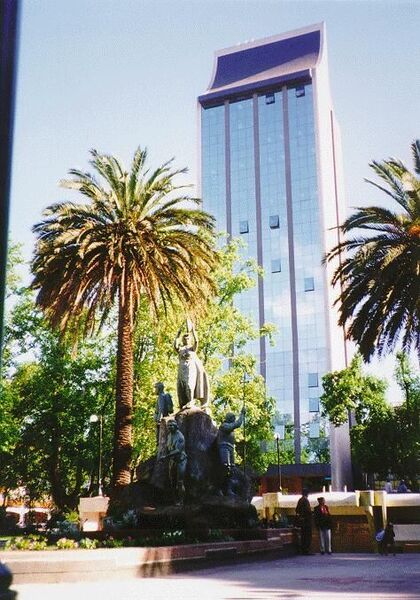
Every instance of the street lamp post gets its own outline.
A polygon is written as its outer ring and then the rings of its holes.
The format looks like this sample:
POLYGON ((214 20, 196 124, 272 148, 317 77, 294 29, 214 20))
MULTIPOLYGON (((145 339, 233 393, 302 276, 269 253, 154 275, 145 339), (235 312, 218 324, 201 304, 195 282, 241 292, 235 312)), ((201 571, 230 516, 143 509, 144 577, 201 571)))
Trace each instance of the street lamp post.
POLYGON ((245 409, 246 397, 246 385, 250 380, 248 373, 244 370, 243 377, 243 410, 244 408, 243 417, 243 472, 245 477, 246 465, 246 413, 245 409))
POLYGON ((280 492, 282 491, 281 478, 280 456, 280 450, 279 445, 280 435, 277 431, 274 435, 275 441, 276 439, 277 457, 277 467, 278 483, 278 487, 280 492))
POLYGON ((102 477, 102 449, 103 427, 103 418, 102 414, 96 415, 97 414, 92 414, 89 419, 90 423, 99 423, 99 447, 98 470, 98 496, 103 496, 102 477))

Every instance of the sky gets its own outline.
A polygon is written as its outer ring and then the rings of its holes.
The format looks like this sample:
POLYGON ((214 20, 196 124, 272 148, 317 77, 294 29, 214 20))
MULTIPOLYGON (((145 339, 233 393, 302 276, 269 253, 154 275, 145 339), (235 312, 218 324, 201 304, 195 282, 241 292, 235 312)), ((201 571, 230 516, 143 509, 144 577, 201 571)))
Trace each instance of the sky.
MULTIPOLYGON (((419 136, 420 60, 420 2, 413 0, 317 1, 285 0, 61 0, 23 0, 22 4, 10 224, 10 238, 23 244, 24 258, 30 259, 33 249, 32 225, 41 218, 43 208, 54 202, 70 198, 69 193, 59 188, 58 183, 72 167, 87 168, 90 148, 113 154, 128 162, 138 145, 149 148, 150 163, 155 166, 174 156, 178 167, 188 166, 190 180, 194 184, 197 174, 197 96, 206 90, 212 74, 214 51, 242 42, 267 37, 322 21, 326 21, 332 95, 341 131, 347 205, 351 207, 384 201, 382 196, 363 181, 370 176, 368 162, 396 156, 410 164, 410 143, 419 136)), ((389 371, 389 359, 379 365, 379 370, 389 371)))

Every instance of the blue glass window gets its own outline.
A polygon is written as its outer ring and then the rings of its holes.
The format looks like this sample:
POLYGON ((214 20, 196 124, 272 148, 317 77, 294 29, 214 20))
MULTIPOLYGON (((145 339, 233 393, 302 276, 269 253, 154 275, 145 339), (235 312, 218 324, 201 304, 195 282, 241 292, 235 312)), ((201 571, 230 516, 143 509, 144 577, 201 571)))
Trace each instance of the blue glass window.
POLYGON ((308 277, 304 279, 304 291, 306 292, 310 291, 314 291, 314 278, 312 277, 308 277))
POLYGON ((318 387, 318 373, 308 373, 308 387, 318 387))
POLYGON ((239 233, 242 234, 249 233, 249 225, 247 220, 242 220, 244 221, 240 221, 239 226, 239 233))
POLYGON ((281 272, 281 260, 279 259, 273 259, 271 262, 271 271, 272 273, 276 273, 281 272))
POLYGON ((309 412, 319 412, 319 399, 317 398, 310 398, 309 401, 309 412))

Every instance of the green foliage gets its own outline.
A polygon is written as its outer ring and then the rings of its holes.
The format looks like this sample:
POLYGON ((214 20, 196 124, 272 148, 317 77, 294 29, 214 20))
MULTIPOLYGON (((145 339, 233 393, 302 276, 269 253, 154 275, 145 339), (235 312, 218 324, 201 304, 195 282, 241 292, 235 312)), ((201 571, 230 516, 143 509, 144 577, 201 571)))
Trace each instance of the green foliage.
POLYGON ((56 546, 58 550, 77 549, 79 546, 78 542, 73 539, 64 537, 57 540, 56 545, 56 546))
MULTIPOLYGON (((52 495, 54 502, 60 509, 75 508, 83 487, 87 484, 90 475, 95 471, 98 460, 97 433, 88 427, 90 414, 100 411, 104 403, 112 394, 112 386, 107 373, 111 371, 113 344, 104 337, 79 344, 76 352, 53 331, 34 304, 32 294, 27 290, 20 293, 8 319, 5 338, 9 354, 9 374, 2 382, 3 394, 1 406, 2 418, 0 429, 1 448, 0 455, 0 472, 2 484, 9 489, 21 484, 26 487, 29 501, 40 500, 46 495, 52 495)), ((104 434, 104 455, 109 457, 111 428, 105 423, 104 434)))
POLYGON ((327 427, 325 421, 322 420, 320 424, 319 437, 315 438, 310 438, 309 435, 309 425, 308 427, 307 438, 305 446, 303 450, 308 457, 308 462, 325 463, 330 463, 331 458, 330 455, 329 439, 327 427))
MULTIPOLYGON (((89 415, 102 413, 104 417, 103 454, 105 480, 109 481, 112 440, 116 341, 112 329, 107 327, 98 337, 83 341, 79 339, 76 348, 54 332, 34 303, 31 291, 20 289, 14 294, 15 304, 9 316, 6 333, 6 340, 9 357, 6 376, 1 382, 3 394, 0 406, 0 482, 7 490, 22 485, 26 486, 29 501, 35 501, 49 495, 60 510, 67 511, 76 508, 79 495, 95 492, 98 461, 98 427, 89 423, 89 415)), ((240 244, 235 241, 220 250, 220 268, 214 273, 219 293, 210 299, 205 313, 199 316, 199 349, 209 374, 214 400, 212 407, 214 419, 220 423, 228 410, 240 411, 244 398, 247 407, 246 432, 247 465, 263 472, 272 455, 261 450, 261 441, 272 439, 273 398, 267 398, 264 381, 257 372, 255 361, 246 351, 246 342, 270 331, 270 327, 259 329, 234 306, 235 295, 253 285, 259 272, 254 263, 239 260, 240 244), (244 371, 251 381, 243 385, 244 371)), ((177 357, 172 349, 177 329, 186 316, 179 304, 154 323, 147 302, 143 299, 138 310, 134 339, 134 465, 140 460, 145 460, 155 453, 154 382, 162 380, 176 402, 177 357)), ((243 429, 237 432, 237 459, 241 463, 243 452, 243 429)))
POLYGON ((420 237, 420 139, 411 145, 414 162, 414 173, 410 172, 400 160, 394 158, 380 162, 373 161, 370 166, 382 181, 382 185, 372 181, 367 181, 394 201, 399 213, 379 206, 361 207, 341 225, 342 234, 355 234, 353 238, 347 239, 331 250, 326 259, 339 263, 332 280, 333 285, 340 285, 340 294, 337 302, 340 314, 339 324, 346 327, 348 336, 356 342, 364 359, 368 360, 376 352, 380 355, 393 350, 400 340, 404 350, 409 351, 411 347, 419 352, 420 332, 420 273, 419 269, 420 237))
POLYGON ((84 549, 89 549, 87 550, 93 549, 97 549, 100 545, 100 544, 99 540, 86 538, 82 538, 79 542, 78 544, 79 548, 84 549))
POLYGON ((27 536, 23 536, 13 537, 7 540, 6 545, 6 550, 24 550, 39 551, 47 549, 47 542, 45 537, 37 535, 31 535, 27 536))
MULTIPOLYGON (((272 326, 266 325, 260 329, 233 304, 237 294, 253 287, 260 271, 253 261, 245 261, 240 258, 241 242, 234 240, 219 250, 219 265, 213 274, 216 290, 216 294, 210 297, 205 308, 198 315, 199 354, 202 359, 209 377, 213 400, 211 408, 214 420, 220 423, 228 410, 232 410, 238 414, 245 396, 247 411, 246 455, 248 465, 262 472, 269 462, 269 456, 261 451, 261 442, 272 438, 272 419, 274 415, 274 399, 266 397, 265 382, 257 372, 254 356, 246 352, 246 343, 263 335, 271 336, 272 326), (242 380, 246 372, 250 381, 244 385, 242 380)), ((165 320, 163 316, 153 325, 146 305, 141 305, 135 333, 134 409, 134 456, 143 461, 155 452, 155 423, 153 418, 155 401, 154 382, 163 381, 176 406, 177 357, 172 347, 177 330, 186 317, 181 307, 175 307, 165 320)), ((243 429, 235 434, 238 441, 238 460, 240 464, 243 453, 243 429)))
POLYGON ((354 412, 358 423, 362 423, 375 414, 381 414, 387 411, 385 396, 386 386, 385 381, 371 375, 367 375, 362 372, 362 358, 356 354, 348 368, 324 375, 322 381, 324 391, 320 399, 322 408, 322 416, 327 417, 334 426, 339 426, 347 421, 350 412, 354 412))
POLYGON ((64 333, 90 335, 101 328, 117 306, 118 333, 116 359, 112 496, 115 501, 123 487, 129 483, 132 453, 133 381, 133 327, 142 300, 155 315, 164 312, 176 302, 191 308, 202 305, 213 288, 212 272, 217 262, 213 236, 214 218, 200 208, 201 200, 186 195, 185 186, 177 183, 179 175, 186 170, 174 170, 170 160, 152 171, 146 167, 147 151, 137 148, 128 171, 115 157, 92 150, 90 164, 95 175, 76 169, 70 171, 72 179, 61 181, 62 187, 79 192, 79 202, 60 202, 45 208, 43 220, 32 227, 37 239, 32 267, 33 277, 32 287, 38 290, 36 301, 51 325, 64 333))
POLYGON ((420 471, 420 378, 412 372, 407 356, 400 354, 397 358, 396 378, 405 395, 405 402, 400 406, 390 406, 385 399, 385 383, 377 378, 363 374, 361 368, 361 358, 356 356, 349 367, 343 371, 327 374, 323 379, 324 393, 321 397, 324 416, 328 416, 333 424, 337 426, 345 422, 349 411, 355 412, 356 424, 350 430, 353 462, 367 473, 376 473, 383 479, 391 472, 397 477, 406 479, 411 482, 411 489, 418 489, 418 475, 420 471))

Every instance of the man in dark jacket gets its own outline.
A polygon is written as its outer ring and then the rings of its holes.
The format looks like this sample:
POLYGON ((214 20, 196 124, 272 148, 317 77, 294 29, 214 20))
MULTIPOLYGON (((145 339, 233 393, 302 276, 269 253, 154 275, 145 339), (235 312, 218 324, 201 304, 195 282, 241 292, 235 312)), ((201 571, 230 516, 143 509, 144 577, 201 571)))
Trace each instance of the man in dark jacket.
POLYGON ((319 496, 318 500, 318 504, 314 509, 314 520, 319 532, 320 548, 321 554, 324 555, 326 551, 330 554, 332 553, 331 548, 331 531, 332 521, 328 507, 325 503, 325 498, 319 496))
POLYGON ((308 499, 308 489, 303 489, 301 498, 299 500, 296 507, 297 523, 301 528, 301 553, 305 555, 310 555, 310 550, 312 538, 312 515, 310 503, 308 499))

